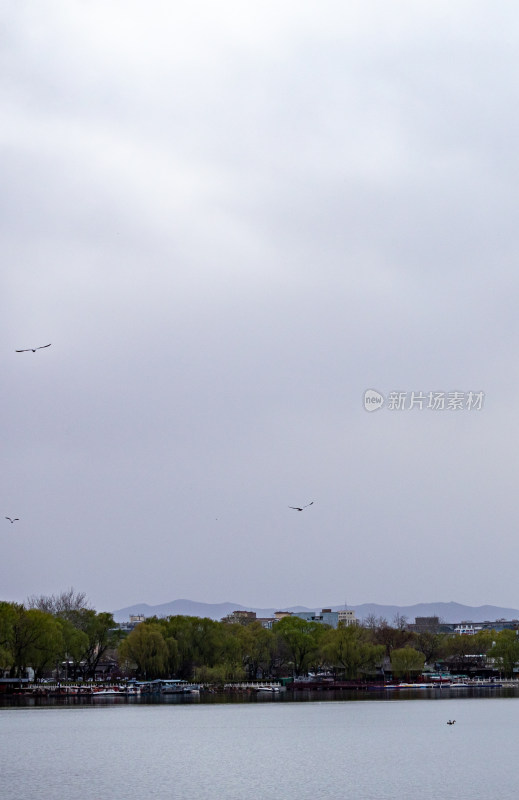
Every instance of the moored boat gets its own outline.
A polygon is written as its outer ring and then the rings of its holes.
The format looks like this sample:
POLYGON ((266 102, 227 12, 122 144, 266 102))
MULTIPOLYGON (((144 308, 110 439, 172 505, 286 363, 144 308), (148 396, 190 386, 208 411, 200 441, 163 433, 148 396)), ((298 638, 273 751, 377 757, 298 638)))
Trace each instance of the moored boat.
POLYGON ((161 686, 160 690, 162 694, 182 694, 199 693, 200 689, 199 684, 194 684, 183 680, 175 679, 170 680, 165 680, 161 681, 161 686))

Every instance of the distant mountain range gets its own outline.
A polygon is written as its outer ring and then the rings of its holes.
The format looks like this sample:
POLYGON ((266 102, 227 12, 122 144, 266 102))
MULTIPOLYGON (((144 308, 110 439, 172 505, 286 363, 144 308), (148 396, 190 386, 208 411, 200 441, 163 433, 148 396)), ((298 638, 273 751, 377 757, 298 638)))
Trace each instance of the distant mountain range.
MULTIPOLYGON (((519 610, 488 605, 474 607, 452 602, 438 602, 436 603, 422 603, 409 606, 385 605, 370 603, 347 606, 356 612, 357 619, 361 621, 373 615, 378 618, 385 618, 390 625, 396 616, 405 616, 410 623, 418 616, 438 616, 442 622, 451 623, 466 621, 475 622, 519 619, 519 610)), ((129 620, 130 615, 138 615, 164 617, 178 615, 205 617, 218 620, 235 610, 255 611, 258 617, 272 617, 275 611, 320 611, 320 608, 310 608, 303 606, 293 606, 286 608, 253 608, 230 602, 211 604, 192 601, 185 599, 179 599, 161 605, 151 606, 145 603, 141 603, 114 611, 114 619, 118 622, 124 622, 129 620)), ((344 608, 344 604, 332 606, 322 606, 336 611, 344 608)))

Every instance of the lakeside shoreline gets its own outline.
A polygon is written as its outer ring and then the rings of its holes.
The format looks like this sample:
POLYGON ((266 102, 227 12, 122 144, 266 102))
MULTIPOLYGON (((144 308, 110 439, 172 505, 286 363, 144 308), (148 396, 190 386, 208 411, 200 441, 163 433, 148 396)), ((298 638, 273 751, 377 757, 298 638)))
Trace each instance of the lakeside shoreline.
POLYGON ((492 685, 473 684, 462 686, 424 686, 409 684, 397 685, 367 685, 363 687, 329 687, 325 690, 315 687, 284 689, 277 691, 259 691, 253 688, 227 687, 201 687, 200 691, 168 694, 146 692, 138 693, 113 691, 81 692, 67 691, 42 693, 26 691, 0 694, 0 709, 61 706, 109 706, 127 704, 137 705, 258 703, 271 702, 320 702, 386 700, 428 700, 494 698, 509 699, 519 698, 519 681, 508 681, 492 685))

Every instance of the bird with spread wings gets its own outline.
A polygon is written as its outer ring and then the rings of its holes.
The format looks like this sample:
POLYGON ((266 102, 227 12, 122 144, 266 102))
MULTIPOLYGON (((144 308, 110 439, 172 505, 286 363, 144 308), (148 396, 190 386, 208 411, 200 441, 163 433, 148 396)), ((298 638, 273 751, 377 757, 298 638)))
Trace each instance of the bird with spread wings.
POLYGON ((18 353, 27 352, 33 352, 33 353, 40 349, 44 349, 51 346, 51 343, 47 344, 47 345, 34 348, 30 348, 18 350, 14 351, 18 353))
POLYGON ((290 509, 295 510, 301 511, 310 506, 313 505, 314 501, 313 501, 308 504, 303 506, 304 507, 289 507, 290 509))

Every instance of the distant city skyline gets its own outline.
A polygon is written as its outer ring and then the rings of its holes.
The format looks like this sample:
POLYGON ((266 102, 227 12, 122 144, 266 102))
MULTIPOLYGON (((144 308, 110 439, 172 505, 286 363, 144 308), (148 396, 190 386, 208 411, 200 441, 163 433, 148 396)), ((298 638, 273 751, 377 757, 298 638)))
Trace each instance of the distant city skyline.
MULTIPOLYGON (((368 603, 349 606, 349 610, 354 610, 359 621, 371 617, 386 619, 390 625, 396 617, 406 617, 408 622, 414 622, 415 617, 437 617, 445 623, 496 621, 500 619, 519 619, 519 609, 485 605, 473 607, 453 602, 439 603, 420 603, 409 606, 387 605, 368 603)), ((210 604, 184 599, 177 600, 154 606, 144 603, 139 603, 125 608, 111 609, 117 622, 126 621, 130 615, 159 616, 173 616, 178 614, 190 616, 205 616, 219 620, 236 611, 254 611, 261 617, 271 617, 278 611, 302 612, 303 611, 319 613, 325 609, 336 611, 343 610, 345 605, 327 604, 312 608, 302 605, 287 606, 283 608, 274 606, 251 608, 238 603, 227 602, 218 604, 210 604)))

